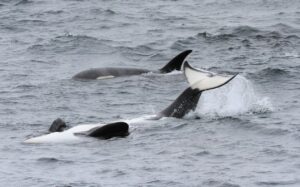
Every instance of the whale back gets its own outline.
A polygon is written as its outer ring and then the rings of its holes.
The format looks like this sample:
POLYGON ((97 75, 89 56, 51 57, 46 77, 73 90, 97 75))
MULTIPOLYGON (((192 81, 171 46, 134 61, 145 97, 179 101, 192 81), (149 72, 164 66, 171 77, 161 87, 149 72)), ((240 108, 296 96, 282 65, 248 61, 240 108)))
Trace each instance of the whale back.
MULTIPOLYGON (((78 73, 71 78, 76 79, 107 79, 111 78, 124 76, 139 75, 145 73, 151 72, 152 71, 146 69, 130 68, 121 68, 111 67, 107 67, 105 68, 94 68, 83 71, 78 73)), ((193 50, 186 50, 177 55, 162 68, 157 72, 162 73, 168 73, 174 70, 181 70, 181 67, 185 59, 192 51, 193 50)), ((156 72, 158 71, 153 71, 156 72)))
POLYGON ((129 68, 120 68, 108 67, 106 68, 94 68, 87 70, 81 72, 72 77, 74 78, 72 79, 105 79, 117 77, 133 75, 139 75, 141 74, 150 72, 150 71, 145 69, 129 68))

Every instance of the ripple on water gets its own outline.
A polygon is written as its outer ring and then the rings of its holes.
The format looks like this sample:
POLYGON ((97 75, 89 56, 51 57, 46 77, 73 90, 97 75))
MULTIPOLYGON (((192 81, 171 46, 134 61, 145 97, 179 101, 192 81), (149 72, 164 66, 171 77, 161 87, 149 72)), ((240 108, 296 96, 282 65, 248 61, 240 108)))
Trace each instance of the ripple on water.
POLYGON ((273 180, 265 181, 257 182, 256 184, 260 186, 285 186, 292 185, 300 183, 300 181, 297 179, 292 179, 290 180, 273 180))
POLYGON ((202 183, 203 186, 212 187, 240 187, 240 185, 231 183, 230 182, 226 182, 213 179, 209 179, 203 182, 202 183))
POLYGON ((29 47, 28 46, 28 51, 35 53, 47 52, 62 53, 66 53, 70 52, 79 53, 77 52, 84 53, 90 52, 95 53, 105 53, 112 52, 113 48, 108 45, 100 40, 97 39, 97 38, 85 35, 76 35, 68 34, 67 32, 67 34, 55 37, 56 38, 51 39, 48 43, 40 44, 35 44, 29 47))
POLYGON ((188 37, 184 39, 180 39, 174 42, 171 48, 178 48, 182 49, 184 47, 191 46, 197 46, 201 43, 205 43, 209 45, 220 44, 222 46, 225 44, 230 51, 237 50, 241 50, 244 48, 248 49, 246 50, 260 48, 263 46, 268 49, 275 49, 277 48, 291 50, 289 49, 296 46, 300 38, 298 34, 299 33, 298 29, 286 25, 285 29, 277 29, 277 26, 272 27, 268 27, 265 29, 261 29, 245 25, 247 26, 228 27, 224 27, 218 30, 214 33, 204 32, 200 32, 192 37, 188 37))
POLYGON ((68 160, 63 160, 52 157, 40 157, 42 158, 38 158, 37 161, 38 163, 47 164, 59 163, 60 164, 70 164, 75 162, 68 160))
POLYGON ((22 0, 18 2, 14 5, 19 6, 24 5, 31 4, 34 2, 30 0, 22 0))

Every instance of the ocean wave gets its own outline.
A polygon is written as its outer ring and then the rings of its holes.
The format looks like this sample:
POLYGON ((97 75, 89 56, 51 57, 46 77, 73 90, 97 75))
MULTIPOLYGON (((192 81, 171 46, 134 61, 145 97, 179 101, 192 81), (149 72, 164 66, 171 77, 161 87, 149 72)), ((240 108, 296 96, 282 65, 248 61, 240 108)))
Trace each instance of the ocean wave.
POLYGON ((34 2, 30 0, 22 0, 20 1, 15 4, 16 6, 21 5, 30 4, 34 2))
POLYGON ((12 25, 3 25, 0 29, 6 31, 6 32, 10 32, 21 33, 27 31, 27 29, 19 27, 20 26, 12 25))
POLYGON ((51 14, 55 15, 60 14, 64 12, 63 10, 48 10, 50 11, 46 11, 43 13, 50 14, 51 14))
POLYGON ((141 54, 148 54, 154 51, 155 50, 150 47, 151 46, 145 45, 139 45, 135 47, 128 47, 122 46, 117 48, 120 49, 121 52, 126 53, 135 52, 141 54))
POLYGON ((56 53, 73 52, 78 52, 78 50, 83 51, 86 53, 88 52, 103 53, 111 52, 112 50, 113 49, 102 41, 90 36, 84 35, 74 35, 67 33, 67 34, 55 37, 55 38, 50 40, 48 43, 42 44, 35 44, 29 47, 28 46, 28 50, 34 52, 38 52, 51 51, 56 53))
MULTIPOLYGON (((295 64, 282 64, 284 65, 279 64, 272 67, 269 67, 257 70, 254 72, 248 74, 251 78, 256 80, 265 82, 266 81, 270 83, 271 82, 277 81, 284 82, 288 79, 294 79, 297 77, 297 73, 299 68, 300 67, 295 64)), ((274 62, 277 58, 291 58, 288 56, 284 56, 286 57, 274 57, 272 58, 274 62)))
POLYGON ((114 15, 116 14, 116 12, 110 9, 106 9, 105 11, 104 9, 104 13, 107 15, 111 15, 109 16, 114 15))
POLYGON ((201 184, 204 186, 208 186, 223 187, 240 187, 240 185, 236 184, 234 184, 226 182, 213 179, 208 179, 201 184))
POLYGON ((143 57, 153 56, 155 54, 156 50, 155 50, 148 45, 139 45, 135 47, 121 46, 120 46, 116 48, 121 54, 127 58, 128 58, 132 60, 140 60, 140 56, 141 57, 145 56, 143 57))
POLYGON ((27 84, 21 84, 23 85, 19 85, 15 87, 15 89, 19 89, 24 91, 29 90, 31 90, 39 87, 37 85, 27 84))
POLYGON ((32 26, 44 26, 47 22, 42 20, 32 19, 33 20, 29 19, 21 19, 23 20, 18 20, 17 23, 21 25, 25 25, 24 24, 32 26))
POLYGON ((283 33, 290 34, 298 34, 300 31, 300 29, 297 28, 287 24, 281 23, 277 23, 279 24, 272 25, 271 24, 270 29, 275 30, 277 30, 283 33))
MULTIPOLYGON (((296 34, 300 32, 299 31, 299 30, 290 26, 282 24, 278 25, 268 27, 268 30, 264 30, 249 26, 228 27, 224 27, 218 30, 216 35, 214 34, 206 32, 201 32, 197 34, 196 34, 195 38, 200 38, 205 39, 209 41, 221 41, 235 39, 244 39, 243 42, 246 39, 251 39, 260 41, 263 40, 269 40, 290 39, 299 39, 300 37, 296 34)), ((189 38, 186 40, 190 40, 194 38, 189 38)), ((185 41, 186 44, 189 41, 185 41)))
POLYGON ((80 42, 89 41, 87 42, 96 41, 99 39, 90 36, 84 35, 74 35, 67 33, 64 35, 58 36, 51 40, 54 41, 55 41, 63 43, 73 41, 80 42))
POLYGON ((117 14, 117 12, 111 9, 96 8, 92 9, 90 11, 92 14, 99 15, 112 16, 116 14, 117 14))
POLYGON ((298 35, 291 34, 293 35, 289 35, 284 38, 288 40, 294 39, 292 40, 299 40, 300 38, 298 35))
MULTIPOLYGON (((259 128, 259 133, 273 137, 283 136, 288 135, 293 133, 293 130, 287 129, 287 128, 285 129, 280 126, 276 127, 261 126, 260 130, 259 128)), ((279 155, 280 153, 284 154, 288 154, 284 152, 283 151, 285 150, 277 151, 279 150, 266 149, 262 151, 265 153, 263 154, 268 154, 279 155)))
POLYGON ((260 77, 264 76, 262 77, 269 77, 269 78, 287 75, 289 74, 289 71, 283 69, 277 68, 273 68, 267 67, 269 68, 266 68, 258 72, 258 76, 260 77))
POLYGON ((34 17, 46 16, 53 15, 58 15, 64 13, 64 11, 62 10, 47 10, 47 11, 35 13, 31 15, 34 17))
POLYGON ((293 185, 299 183, 300 181, 295 179, 291 179, 293 180, 273 180, 265 181, 257 182, 256 184, 260 186, 280 186, 293 185))
POLYGON ((247 26, 240 26, 233 28, 233 30, 231 32, 232 35, 241 36, 245 36, 254 35, 260 32, 262 32, 258 29, 253 27, 247 26))
POLYGON ((40 157, 42 158, 38 158, 37 161, 43 163, 73 163, 73 161, 63 160, 58 159, 53 157, 40 157))

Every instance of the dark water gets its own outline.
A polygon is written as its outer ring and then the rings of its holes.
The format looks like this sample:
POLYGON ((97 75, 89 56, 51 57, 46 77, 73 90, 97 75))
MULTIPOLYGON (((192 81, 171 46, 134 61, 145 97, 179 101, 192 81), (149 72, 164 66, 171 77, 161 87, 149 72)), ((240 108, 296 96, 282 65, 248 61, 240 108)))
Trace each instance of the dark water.
POLYGON ((0 5, 0 129, 0 186, 204 186, 228 187, 249 186, 300 186, 300 109, 299 105, 300 91, 300 0, 266 0, 243 1, 239 0, 213 0, 159 1, 55 0, 51 1, 33 0, 1 0, 0 5), (188 85, 180 72, 162 75, 151 73, 145 75, 99 81, 75 81, 70 78, 79 71, 94 67, 117 66, 156 69, 160 68, 172 57, 185 49, 194 49, 188 60, 193 66, 219 72, 240 73, 238 77, 226 86, 203 94, 196 111, 182 119, 167 118, 157 121, 147 121, 142 118, 161 110, 177 97, 188 85), (67 144, 28 145, 23 143, 25 139, 45 133, 53 120, 59 117, 63 118, 72 126, 87 123, 104 123, 125 119, 131 121, 131 135, 124 139, 67 144))

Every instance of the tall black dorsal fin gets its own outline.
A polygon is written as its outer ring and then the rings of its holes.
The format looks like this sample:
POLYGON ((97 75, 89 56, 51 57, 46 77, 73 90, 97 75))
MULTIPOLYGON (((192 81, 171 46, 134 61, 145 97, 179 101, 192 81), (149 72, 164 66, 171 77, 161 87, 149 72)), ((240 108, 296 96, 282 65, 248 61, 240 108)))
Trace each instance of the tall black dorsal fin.
POLYGON ((179 70, 177 71, 181 70, 182 65, 185 59, 192 51, 193 50, 187 50, 182 52, 176 56, 164 66, 164 67, 159 70, 162 73, 168 73, 173 71, 174 70, 179 70))

